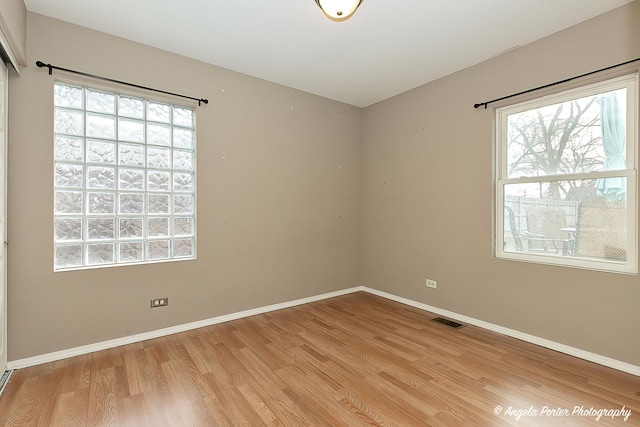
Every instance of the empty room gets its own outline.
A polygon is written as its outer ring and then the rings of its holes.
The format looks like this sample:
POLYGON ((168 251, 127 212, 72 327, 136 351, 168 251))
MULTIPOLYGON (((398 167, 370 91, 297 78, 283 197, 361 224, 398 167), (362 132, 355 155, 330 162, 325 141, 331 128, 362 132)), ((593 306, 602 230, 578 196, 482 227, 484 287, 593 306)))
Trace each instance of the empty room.
POLYGON ((147 0, 7 0, 0 3, 0 166, 0 224, 4 245, 0 245, 0 426, 364 426, 640 426, 640 281, 638 277, 638 165, 640 41, 640 0, 405 0, 189 1, 147 0))

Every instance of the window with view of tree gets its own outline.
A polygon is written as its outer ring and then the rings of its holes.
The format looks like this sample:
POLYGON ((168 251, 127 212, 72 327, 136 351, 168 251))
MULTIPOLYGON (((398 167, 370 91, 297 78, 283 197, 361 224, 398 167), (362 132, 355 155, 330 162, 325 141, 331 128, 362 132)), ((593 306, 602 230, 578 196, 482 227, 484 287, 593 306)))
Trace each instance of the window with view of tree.
POLYGON ((193 109, 101 90, 61 83, 54 84, 54 271, 128 263, 139 263, 175 259, 195 258, 195 115, 193 109))
POLYGON ((496 256, 505 258, 610 271, 637 273, 637 200, 636 189, 637 159, 638 76, 634 74, 498 109, 496 113, 496 183, 497 219, 496 256))

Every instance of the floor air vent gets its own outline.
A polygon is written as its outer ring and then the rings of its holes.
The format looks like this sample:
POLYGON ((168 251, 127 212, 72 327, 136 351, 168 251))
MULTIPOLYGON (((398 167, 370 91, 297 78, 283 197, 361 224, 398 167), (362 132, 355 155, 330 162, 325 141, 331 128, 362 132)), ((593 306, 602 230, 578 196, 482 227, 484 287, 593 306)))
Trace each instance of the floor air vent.
POLYGON ((0 394, 2 394, 10 376, 13 371, 11 370, 6 370, 8 371, 4 371, 4 372, 0 378, 0 394))
POLYGON ((447 319, 441 317, 437 317, 431 320, 433 320, 434 321, 456 329, 463 327, 464 325, 460 323, 447 319))

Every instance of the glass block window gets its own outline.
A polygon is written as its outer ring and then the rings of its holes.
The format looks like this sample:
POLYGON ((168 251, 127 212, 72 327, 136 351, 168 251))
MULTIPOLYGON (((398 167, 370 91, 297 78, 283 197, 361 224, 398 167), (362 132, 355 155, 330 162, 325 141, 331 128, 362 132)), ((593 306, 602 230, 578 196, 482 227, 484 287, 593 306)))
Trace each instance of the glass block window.
POLYGON ((624 273, 637 273, 637 205, 637 165, 638 75, 634 74, 497 109, 496 114, 496 256, 500 258, 624 273))
POLYGON ((115 93, 61 83, 54 85, 54 240, 55 244, 54 271, 119 264, 195 258, 195 113, 193 109, 115 93))

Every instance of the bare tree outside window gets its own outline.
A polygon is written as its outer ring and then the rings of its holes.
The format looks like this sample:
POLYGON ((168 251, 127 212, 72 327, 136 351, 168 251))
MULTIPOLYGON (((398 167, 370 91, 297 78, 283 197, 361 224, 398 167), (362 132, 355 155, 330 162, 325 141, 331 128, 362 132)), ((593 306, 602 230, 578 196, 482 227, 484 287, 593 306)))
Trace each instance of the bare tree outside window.
MULTIPOLYGON (((606 159, 602 145, 599 96, 592 96, 520 113, 509 116, 509 139, 508 148, 509 164, 508 176, 513 178, 523 176, 543 176, 584 173, 601 170, 606 159)), ((580 188, 580 181, 565 181, 561 183, 556 181, 549 186, 544 196, 554 199, 564 199, 572 192, 581 191, 573 189, 580 188)), ((589 189, 593 189, 593 183, 591 180, 589 189)))

